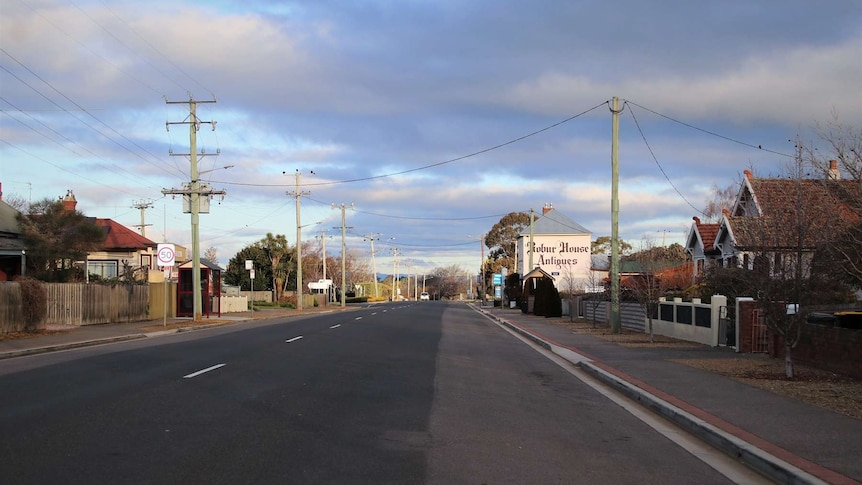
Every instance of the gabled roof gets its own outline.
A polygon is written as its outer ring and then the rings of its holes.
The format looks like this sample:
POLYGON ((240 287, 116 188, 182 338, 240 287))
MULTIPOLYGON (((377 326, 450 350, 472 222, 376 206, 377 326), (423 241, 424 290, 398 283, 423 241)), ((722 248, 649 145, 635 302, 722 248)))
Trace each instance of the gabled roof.
POLYGON ((0 236, 10 237, 20 235, 20 229, 17 220, 18 211, 4 201, 0 200, 0 236))
POLYGON ((790 248, 798 246, 797 228, 794 222, 798 218, 804 221, 807 231, 803 236, 802 246, 812 248, 826 234, 839 234, 852 224, 858 224, 862 216, 846 199, 847 195, 858 189, 857 182, 853 180, 790 179, 772 178, 766 179, 754 178, 748 172, 731 214, 724 217, 720 224, 720 233, 727 232, 732 238, 733 244, 740 249, 759 247, 790 248))
POLYGON ((534 278, 544 278, 555 279, 550 274, 545 271, 540 268, 542 267, 536 267, 525 275, 524 274, 523 280, 534 278))
POLYGON ((156 247, 158 244, 132 230, 110 219, 96 218, 92 218, 94 224, 102 228, 106 235, 105 240, 100 249, 105 251, 124 250, 144 250, 148 248, 156 247))
POLYGON ((713 249, 716 238, 719 231, 720 223, 703 223, 699 218, 695 216, 686 241, 685 251, 691 253, 693 248, 698 244, 702 249, 705 254, 713 249))
MULTIPOLYGON (((564 235, 583 234, 590 235, 590 231, 561 213, 555 209, 552 209, 544 214, 537 220, 533 224, 533 235, 564 235)), ((529 230, 527 227, 527 232, 521 235, 529 235, 529 230)))
MULTIPOLYGON (((203 267, 208 268, 212 270, 223 271, 223 269, 220 265, 209 260, 205 258, 200 258, 200 266, 203 267)), ((180 268, 193 268, 193 260, 189 260, 184 262, 179 265, 180 268)))

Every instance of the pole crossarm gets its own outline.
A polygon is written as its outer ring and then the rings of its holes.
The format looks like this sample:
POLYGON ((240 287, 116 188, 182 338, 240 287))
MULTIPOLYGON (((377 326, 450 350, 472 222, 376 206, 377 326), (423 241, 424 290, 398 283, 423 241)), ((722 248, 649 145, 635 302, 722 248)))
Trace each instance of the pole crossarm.
MULTIPOLYGON (((215 103, 215 100, 207 101, 197 101, 191 98, 187 101, 170 101, 166 99, 167 104, 187 104, 189 115, 182 121, 176 122, 166 121, 166 130, 169 131, 171 125, 189 125, 189 152, 181 155, 188 157, 190 164, 190 182, 182 189, 163 189, 162 194, 167 195, 188 195, 191 217, 192 285, 193 307, 193 321, 200 321, 202 317, 202 300, 204 287, 201 282, 200 261, 199 227, 200 197, 218 195, 224 196, 226 192, 222 190, 212 190, 207 183, 202 187, 199 179, 200 175, 198 168, 198 157, 209 156, 202 151, 198 155, 197 144, 197 134, 202 124, 209 124, 214 132, 216 128, 216 121, 202 121, 197 115, 197 104, 215 103)), ((210 155, 218 155, 220 151, 215 153, 210 155)), ((170 149, 169 154, 174 155, 170 149)))

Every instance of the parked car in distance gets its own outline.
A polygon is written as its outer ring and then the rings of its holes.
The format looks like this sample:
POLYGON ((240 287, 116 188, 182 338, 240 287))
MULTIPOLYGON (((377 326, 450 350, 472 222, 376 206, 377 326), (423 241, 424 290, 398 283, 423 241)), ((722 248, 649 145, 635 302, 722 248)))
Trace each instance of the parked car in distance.
POLYGON ((425 300, 430 300, 430 295, 426 292, 422 292, 420 295, 420 301, 425 300))

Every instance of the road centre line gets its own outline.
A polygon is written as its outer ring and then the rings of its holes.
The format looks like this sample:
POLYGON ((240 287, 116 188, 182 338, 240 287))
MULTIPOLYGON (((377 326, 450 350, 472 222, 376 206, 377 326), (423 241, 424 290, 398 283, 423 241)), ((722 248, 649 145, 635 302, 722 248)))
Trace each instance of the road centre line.
POLYGON ((299 336, 292 338, 285 341, 287 343, 291 343, 299 340, 303 338, 303 336, 299 336))
POLYGON ((329 327, 330 329, 334 329, 339 327, 342 325, 340 324, 336 324, 334 325, 329 327))
POLYGON ((189 378, 193 378, 197 376, 205 373, 222 367, 226 365, 227 364, 221 363, 223 364, 218 364, 198 371, 184 376, 182 377, 187 379, 189 378))
POLYGON ((355 320, 360 320, 363 318, 360 316, 358 317, 356 317, 355 320))

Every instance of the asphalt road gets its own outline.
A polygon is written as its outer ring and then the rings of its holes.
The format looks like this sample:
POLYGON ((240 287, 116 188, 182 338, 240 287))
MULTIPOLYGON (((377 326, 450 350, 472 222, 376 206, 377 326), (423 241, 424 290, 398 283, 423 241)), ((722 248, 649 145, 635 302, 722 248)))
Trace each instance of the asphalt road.
POLYGON ((726 478, 551 361, 465 305, 437 302, 382 304, 356 311, 203 331, 46 355, 13 359, 0 363, 0 483, 208 483, 476 484, 519 483, 729 483, 726 478))

